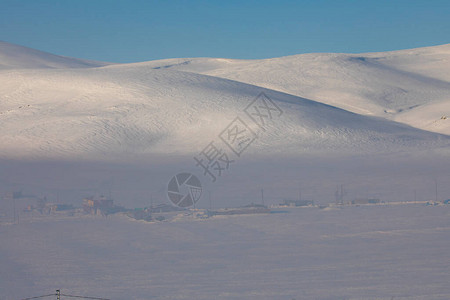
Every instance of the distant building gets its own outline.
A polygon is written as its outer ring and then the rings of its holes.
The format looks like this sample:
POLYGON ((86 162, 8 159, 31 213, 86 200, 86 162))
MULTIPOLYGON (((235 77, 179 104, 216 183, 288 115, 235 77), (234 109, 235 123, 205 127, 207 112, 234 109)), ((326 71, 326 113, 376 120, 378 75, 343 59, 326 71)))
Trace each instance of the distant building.
POLYGON ((4 193, 4 198, 9 199, 18 199, 23 197, 21 191, 15 191, 11 192, 8 192, 4 193))
POLYGON ((351 203, 355 205, 373 204, 377 204, 381 203, 381 201, 380 199, 372 198, 360 198, 358 199, 352 200, 352 202, 351 203))
POLYGON ((83 207, 84 212, 95 215, 107 215, 110 210, 114 207, 113 202, 114 201, 103 196, 100 196, 97 200, 93 197, 88 197, 83 199, 82 207, 83 207))
POLYGON ((70 210, 74 208, 73 205, 67 204, 46 204, 50 207, 50 211, 52 212, 63 211, 70 210))
POLYGON ((11 200, 18 199, 22 198, 22 192, 20 191, 16 191, 12 192, 11 191, 7 192, 4 192, 3 195, 3 199, 8 201, 11 200))
MULTIPOLYGON (((22 192, 5 192, 1 198, 3 201, 2 205, 6 205, 8 207, 7 210, 13 209, 14 210, 13 214, 17 215, 21 212, 30 212, 35 209, 38 198, 32 195, 23 195, 22 192)), ((0 206, 0 211, 2 208, 0 206)))

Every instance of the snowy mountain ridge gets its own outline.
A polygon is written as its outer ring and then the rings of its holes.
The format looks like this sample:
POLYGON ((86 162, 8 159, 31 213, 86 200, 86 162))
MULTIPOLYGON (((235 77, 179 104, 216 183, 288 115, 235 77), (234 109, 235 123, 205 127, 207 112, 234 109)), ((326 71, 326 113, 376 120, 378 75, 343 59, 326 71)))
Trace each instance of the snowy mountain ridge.
POLYGON ((252 84, 303 97, 365 115, 374 115, 408 124, 426 130, 450 134, 450 123, 440 117, 450 115, 450 107, 448 103, 450 99, 450 44, 445 45, 405 50, 376 53, 348 54, 324 53, 305 54, 262 60, 240 60, 201 58, 164 60, 142 63, 155 68, 168 68, 215 76, 252 84))
POLYGON ((109 65, 61 57, 28 49, 12 56, 10 49, 18 46, 2 43, 0 47, 0 66, 7 66, 0 69, 0 135, 3 141, 0 147, 0 158, 52 159, 56 158, 105 159, 125 160, 135 157, 159 154, 188 154, 197 153, 219 134, 235 117, 243 115, 243 110, 259 93, 264 92, 284 111, 283 117, 276 121, 273 128, 248 151, 255 153, 280 153, 286 155, 301 155, 307 153, 377 153, 434 149, 446 149, 450 141, 449 121, 445 116, 450 116, 449 45, 392 52, 361 54, 307 54, 263 60, 239 60, 206 58, 161 60, 139 63, 109 65))

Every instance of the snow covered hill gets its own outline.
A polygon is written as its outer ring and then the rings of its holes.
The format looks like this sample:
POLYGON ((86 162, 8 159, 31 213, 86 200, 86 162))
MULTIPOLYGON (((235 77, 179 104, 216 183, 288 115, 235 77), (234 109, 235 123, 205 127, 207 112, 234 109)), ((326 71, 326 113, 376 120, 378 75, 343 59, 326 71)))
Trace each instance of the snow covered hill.
POLYGON ((377 53, 349 54, 307 54, 260 60, 240 60, 205 58, 161 60, 145 63, 149 66, 160 69, 167 68, 211 75, 256 85, 315 100, 361 114, 378 116, 402 122, 421 129, 450 134, 450 120, 441 117, 450 116, 450 44, 439 46, 397 51, 377 53))
MULTIPOLYGON (((159 154, 196 154, 216 138, 238 116, 243 118, 256 133, 258 129, 242 111, 259 93, 264 92, 284 112, 249 150, 250 153, 296 155, 308 153, 381 153, 446 148, 450 142, 450 137, 418 129, 390 120, 397 118, 408 124, 421 122, 419 127, 446 133, 446 125, 429 126, 426 120, 436 118, 436 106, 441 110, 449 109, 445 97, 450 94, 446 75, 440 79, 413 72, 414 67, 408 53, 396 52, 381 59, 382 54, 353 55, 335 54, 311 54, 265 60, 243 61, 216 59, 180 59, 130 64, 123 64, 92 68, 80 68, 79 60, 64 58, 60 62, 51 55, 31 51, 21 51, 16 63, 14 59, 0 60, 1 64, 15 67, 0 70, 0 136, 2 140, 0 147, 0 158, 15 158, 44 159, 65 158, 127 160, 159 154), (399 65, 408 65, 409 71, 398 71, 388 60, 393 60, 399 65), (420 108, 428 111, 424 117, 411 115, 420 108), (380 118, 385 110, 396 117, 380 118), (419 108, 402 113, 406 106, 419 108), (321 102, 299 97, 304 94, 321 102), (430 99, 424 96, 433 93, 436 98, 430 99)), ((0 52, 4 58, 15 46, 3 43, 0 52)), ((447 58, 446 46, 435 48, 443 51, 442 60, 447 58)), ((446 74, 434 68, 435 77, 446 74)), ((438 117, 443 125, 450 121, 441 118, 442 111, 438 117)))
POLYGON ((0 70, 5 69, 23 69, 46 68, 77 68, 96 67, 108 65, 110 63, 86 60, 55 55, 29 48, 0 41, 0 70))

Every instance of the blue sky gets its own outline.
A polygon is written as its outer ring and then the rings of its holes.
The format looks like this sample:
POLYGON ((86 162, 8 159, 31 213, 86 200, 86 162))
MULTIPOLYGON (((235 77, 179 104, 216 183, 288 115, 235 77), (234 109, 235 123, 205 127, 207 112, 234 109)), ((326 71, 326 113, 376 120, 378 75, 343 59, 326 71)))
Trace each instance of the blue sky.
POLYGON ((128 1, 76 0, 42 1, 38 0, 20 1, 0 0, 0 40, 22 45, 57 54, 75 57, 117 62, 130 62, 179 57, 265 58, 312 52, 361 52, 394 50, 450 43, 450 1, 392 1, 325 1, 236 1, 232 0, 214 1, 128 1))

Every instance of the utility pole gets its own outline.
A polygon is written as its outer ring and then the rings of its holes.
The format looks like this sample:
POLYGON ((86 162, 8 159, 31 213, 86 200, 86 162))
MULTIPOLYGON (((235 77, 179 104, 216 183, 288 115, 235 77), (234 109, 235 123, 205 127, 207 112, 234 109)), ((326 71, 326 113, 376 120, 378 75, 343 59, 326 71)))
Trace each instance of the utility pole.
POLYGON ((261 195, 262 205, 264 205, 264 193, 262 188, 261 190, 261 195))
POLYGON ((336 201, 336 205, 343 205, 344 203, 344 189, 342 184, 341 183, 340 188, 338 185, 335 194, 336 201))
POLYGON ((151 209, 153 209, 153 196, 151 193, 150 195, 151 209))
POLYGON ((435 188, 436 202, 438 202, 438 186, 436 178, 435 180, 435 188))
POLYGON ((16 210, 15 199, 14 195, 12 196, 13 202, 13 209, 14 221, 14 225, 16 222, 16 210))
POLYGON ((433 179, 435 183, 435 202, 438 202, 438 187, 437 180, 438 179, 434 178, 433 179))
POLYGON ((298 200, 301 201, 301 188, 299 184, 299 191, 298 196, 298 200))
POLYGON ((209 199, 209 209, 212 210, 212 202, 211 193, 212 192, 208 191, 209 199))

